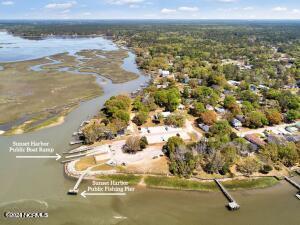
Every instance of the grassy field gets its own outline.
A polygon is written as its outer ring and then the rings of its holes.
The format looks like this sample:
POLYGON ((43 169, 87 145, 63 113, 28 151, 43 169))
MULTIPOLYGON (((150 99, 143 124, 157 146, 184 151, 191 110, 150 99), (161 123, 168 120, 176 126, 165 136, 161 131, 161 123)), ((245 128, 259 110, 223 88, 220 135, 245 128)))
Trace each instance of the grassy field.
POLYGON ((232 190, 249 189, 265 188, 270 187, 276 185, 279 181, 276 179, 272 177, 263 177, 265 178, 249 179, 239 180, 225 181, 221 183, 228 189, 232 190))
POLYGON ((140 181, 142 177, 141 176, 120 174, 117 174, 113 175, 97 175, 96 177, 97 179, 106 180, 106 181, 108 180, 121 181, 128 182, 128 184, 133 186, 138 184, 140 181))
MULTIPOLYGON (((147 176, 145 180, 146 185, 151 188, 163 188, 167 189, 186 190, 209 191, 215 191, 219 189, 214 181, 200 181, 188 180, 175 177, 161 177, 147 176)), ((250 189, 256 189, 270 187, 275 185, 279 182, 274 178, 267 177, 263 178, 252 179, 238 180, 233 180, 221 182, 225 187, 231 190, 250 189)))
POLYGON ((148 187, 155 188, 177 189, 180 190, 191 190, 208 191, 212 191, 217 190, 217 186, 216 186, 215 182, 211 181, 207 182, 201 182, 188 180, 174 177, 157 177, 149 176, 145 178, 145 182, 148 187))

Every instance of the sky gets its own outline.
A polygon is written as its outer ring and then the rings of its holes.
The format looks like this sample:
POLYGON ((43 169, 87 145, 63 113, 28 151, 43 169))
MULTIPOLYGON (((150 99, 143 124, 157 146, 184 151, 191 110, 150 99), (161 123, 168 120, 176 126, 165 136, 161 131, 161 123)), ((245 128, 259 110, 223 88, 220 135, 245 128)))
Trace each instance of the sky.
POLYGON ((0 19, 300 19, 300 0, 78 0, 74 1, 70 0, 0 0, 0 19))

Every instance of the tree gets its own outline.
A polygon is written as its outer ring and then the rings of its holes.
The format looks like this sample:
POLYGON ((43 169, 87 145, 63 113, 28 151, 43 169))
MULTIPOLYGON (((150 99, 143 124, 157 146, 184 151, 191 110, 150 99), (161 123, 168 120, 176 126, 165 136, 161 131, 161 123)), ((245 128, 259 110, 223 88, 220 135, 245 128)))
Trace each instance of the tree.
POLYGON ((190 112, 193 116, 198 117, 199 117, 202 115, 200 114, 206 111, 204 104, 200 102, 196 102, 192 105, 194 106, 190 109, 190 112))
POLYGON ((222 169, 225 164, 225 160, 224 156, 219 152, 221 151, 216 151, 216 152, 208 157, 207 162, 205 166, 204 170, 209 173, 219 173, 222 169))
POLYGON ((255 110, 255 108, 252 104, 252 103, 248 101, 244 101, 242 104, 242 110, 244 114, 245 114, 249 113, 255 110))
POLYGON ((184 145, 184 142, 182 138, 175 136, 170 138, 169 138, 167 142, 164 146, 163 149, 167 156, 170 157, 170 155, 174 153, 175 152, 175 148, 181 145, 184 145))
POLYGON ((168 139, 168 142, 164 145, 163 149, 166 155, 169 157, 170 161, 169 168, 171 173, 175 175, 187 177, 189 177, 195 168, 196 166, 196 159, 193 155, 191 150, 186 146, 183 140, 179 137, 175 136, 168 139))
POLYGON ((189 87, 184 87, 182 95, 182 97, 187 99, 188 97, 189 99, 190 94, 189 87))
POLYGON ((226 164, 231 165, 234 163, 237 158, 237 149, 233 144, 229 144, 225 146, 221 151, 221 152, 224 157, 224 161, 225 159, 226 164))
POLYGON ((261 151, 261 154, 265 159, 270 160, 273 162, 277 162, 279 160, 278 149, 278 145, 274 143, 267 143, 269 144, 265 145, 261 151))
POLYGON ((165 109, 172 112, 175 111, 180 103, 181 100, 179 90, 176 88, 172 88, 167 90, 163 90, 157 91, 154 95, 155 103, 160 106, 163 107, 165 107, 165 109))
POLYGON ((278 150, 278 154, 281 161, 284 165, 289 167, 294 165, 299 162, 299 157, 295 143, 289 142, 284 145, 279 146, 278 150))
POLYGON ((292 110, 288 110, 286 115, 286 119, 290 122, 292 122, 298 119, 300 119, 300 112, 299 110, 295 110, 291 109, 292 110))
POLYGON ((142 138, 141 136, 140 143, 140 147, 142 150, 146 148, 148 144, 148 141, 146 137, 144 135, 142 138))
POLYGON ((268 125, 268 120, 263 112, 259 111, 255 111, 248 113, 246 116, 246 120, 245 122, 246 126, 250 127, 251 128, 259 128, 265 126, 263 125, 268 125))
POLYGON ((214 124, 217 120, 217 114, 213 111, 210 110, 206 111, 202 113, 201 114, 200 118, 202 122, 208 125, 210 125, 214 124))
POLYGON ((172 114, 166 118, 164 122, 167 125, 177 127, 183 127, 185 123, 185 117, 183 115, 179 114, 172 114))
POLYGON ((282 122, 283 118, 280 112, 277 111, 279 110, 274 109, 270 109, 266 111, 266 116, 270 124, 271 125, 280 124, 282 122))
POLYGON ((234 96, 228 95, 230 96, 226 96, 224 100, 224 107, 231 111, 231 112, 234 116, 237 115, 241 113, 241 109, 239 105, 237 104, 236 99, 234 96))
POLYGON ((207 104, 213 105, 214 106, 218 103, 219 97, 219 96, 216 91, 209 87, 201 86, 192 91, 192 97, 196 99, 200 102, 201 102, 206 105, 207 104))
POLYGON ((241 99, 245 101, 250 101, 248 102, 254 103, 259 101, 259 96, 251 91, 249 90, 244 90, 246 91, 242 91, 240 97, 241 95, 241 99))
POLYGON ((223 120, 222 121, 218 121, 213 124, 210 129, 210 132, 215 135, 229 135, 232 131, 232 129, 228 122, 229 121, 223 120))
POLYGON ((130 153, 135 154, 137 152, 142 150, 140 144, 140 138, 135 136, 130 136, 132 137, 129 137, 126 141, 125 145, 123 147, 123 151, 126 153, 130 153))
POLYGON ((245 175, 250 175, 255 172, 256 172, 260 169, 260 165, 258 161, 254 158, 252 158, 248 157, 241 162, 237 164, 237 170, 245 175))
POLYGON ((132 121, 138 126, 140 126, 144 124, 147 120, 149 115, 149 113, 144 111, 140 111, 142 112, 137 113, 133 119, 132 121))

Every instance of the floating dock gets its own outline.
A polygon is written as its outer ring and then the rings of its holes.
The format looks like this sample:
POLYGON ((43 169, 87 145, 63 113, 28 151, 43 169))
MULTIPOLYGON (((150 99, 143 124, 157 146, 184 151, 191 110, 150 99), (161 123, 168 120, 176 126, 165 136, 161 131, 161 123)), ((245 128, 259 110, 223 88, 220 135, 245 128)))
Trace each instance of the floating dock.
POLYGON ((225 188, 217 179, 214 179, 214 180, 217 184, 221 190, 222 192, 229 201, 228 205, 226 206, 231 210, 236 210, 240 208, 239 204, 238 204, 225 188))

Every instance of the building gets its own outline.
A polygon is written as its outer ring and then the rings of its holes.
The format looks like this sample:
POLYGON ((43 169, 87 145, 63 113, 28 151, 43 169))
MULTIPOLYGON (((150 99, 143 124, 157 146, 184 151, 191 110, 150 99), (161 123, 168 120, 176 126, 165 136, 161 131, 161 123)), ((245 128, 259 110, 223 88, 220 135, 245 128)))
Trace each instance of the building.
POLYGON ((291 133, 294 133, 298 131, 298 128, 294 126, 289 126, 285 128, 285 130, 291 133))
POLYGON ((182 110, 186 109, 184 108, 186 107, 182 104, 179 104, 178 108, 177 106, 177 109, 182 110))
POLYGON ((215 111, 220 114, 223 114, 227 111, 222 107, 215 107, 215 111))
POLYGON ((198 128, 200 128, 205 132, 209 132, 210 126, 206 125, 202 123, 197 125, 200 127, 198 128))
POLYGON ((168 77, 170 75, 170 71, 160 69, 159 72, 160 76, 164 77, 168 77))
POLYGON ((245 134, 245 139, 251 143, 259 147, 262 147, 266 145, 266 143, 262 140, 258 134, 247 134, 246 136, 245 134))
POLYGON ((208 104, 207 103, 206 108, 207 110, 214 111, 214 107, 208 104))
POLYGON ((239 86, 240 84, 240 82, 239 81, 229 80, 226 82, 230 85, 235 86, 239 86))
POLYGON ((163 112, 160 114, 164 117, 162 118, 166 118, 170 116, 171 114, 172 113, 168 111, 167 112, 163 112))
POLYGON ((285 135, 285 139, 290 142, 296 142, 294 143, 300 142, 300 135, 285 135))
POLYGON ((234 119, 231 120, 231 125, 236 128, 242 127, 243 126, 241 122, 242 121, 238 121, 240 120, 234 118, 234 119))

